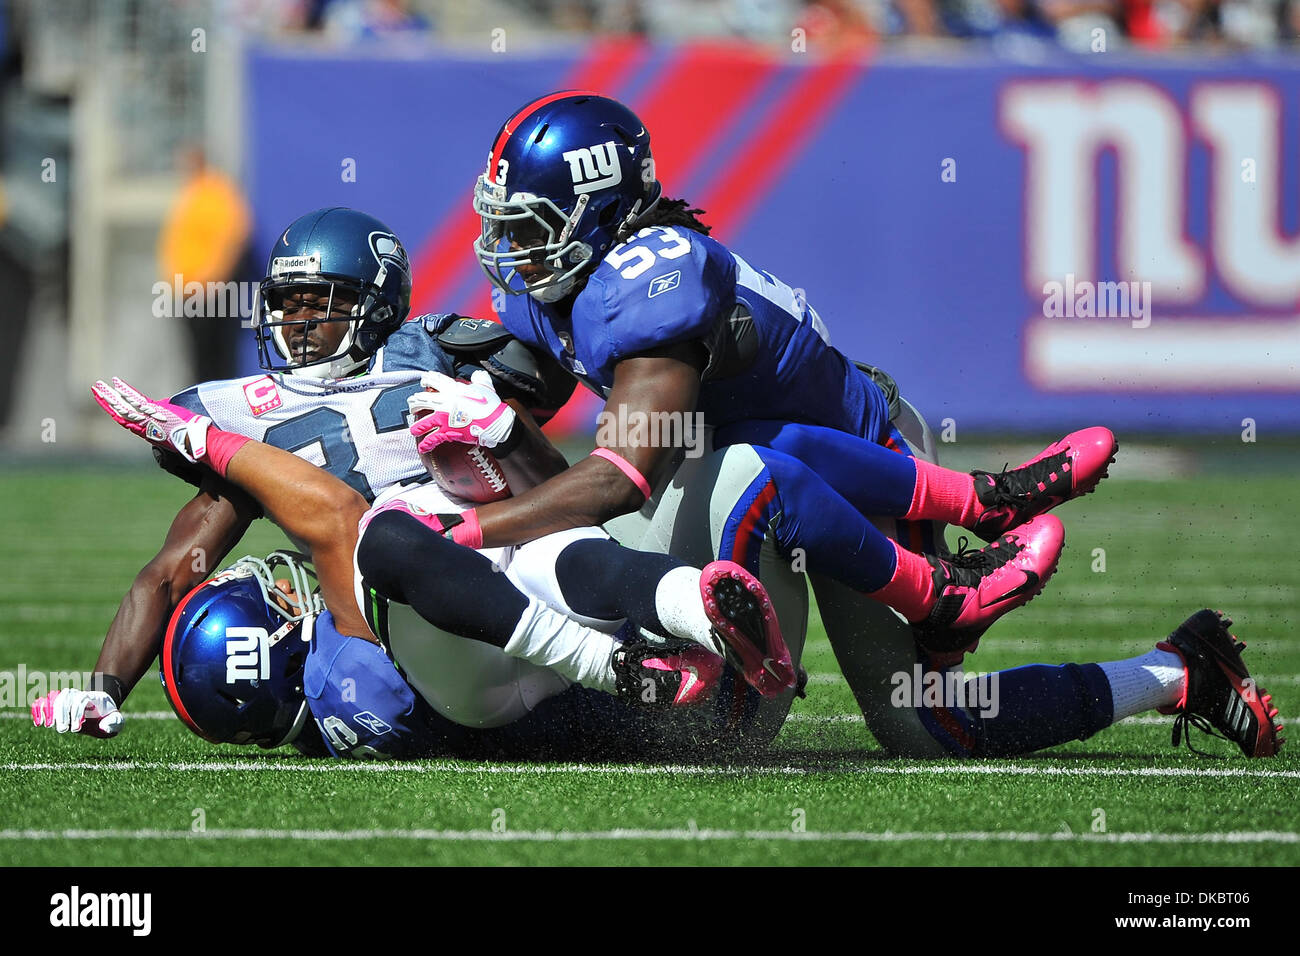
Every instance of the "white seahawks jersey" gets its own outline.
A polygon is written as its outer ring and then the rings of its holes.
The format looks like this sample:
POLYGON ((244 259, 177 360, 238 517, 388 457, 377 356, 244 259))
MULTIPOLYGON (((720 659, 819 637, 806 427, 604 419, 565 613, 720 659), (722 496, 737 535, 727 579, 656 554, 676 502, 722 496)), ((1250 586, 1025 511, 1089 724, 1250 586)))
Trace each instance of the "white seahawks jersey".
POLYGON ((202 384, 178 397, 177 403, 211 418, 218 428, 243 435, 289 451, 335 475, 370 500, 389 486, 426 475, 409 428, 408 397, 419 390, 419 371, 407 370, 366 375, 337 381, 322 381, 279 375, 265 375, 202 384))
POLYGON ((429 325, 422 319, 406 323, 375 356, 368 374, 329 382, 275 373, 201 384, 174 396, 172 402, 210 418, 218 428, 250 437, 293 453, 325 469, 371 501, 389 486, 428 478, 409 428, 408 397, 419 390, 422 371, 451 372, 451 362, 432 337, 429 325))

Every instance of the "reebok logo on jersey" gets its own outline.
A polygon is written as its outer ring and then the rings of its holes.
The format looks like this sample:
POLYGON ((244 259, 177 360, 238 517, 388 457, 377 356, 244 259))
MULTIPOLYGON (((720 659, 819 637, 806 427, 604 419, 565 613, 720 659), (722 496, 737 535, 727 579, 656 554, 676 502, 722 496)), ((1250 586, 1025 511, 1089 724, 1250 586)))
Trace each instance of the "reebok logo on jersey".
POLYGON ((392 730, 391 726, 371 712, 364 711, 354 715, 354 720, 360 725, 369 730, 376 735, 386 734, 392 730))
POLYGON ((263 376, 243 385, 243 392, 251 412, 255 417, 281 407, 283 403, 276 384, 269 376, 263 376))
POLYGON ((677 288, 680 285, 681 275, 680 269, 652 279, 648 288, 648 298, 652 298, 662 293, 670 291, 677 288))
POLYGON ((622 174, 616 151, 617 147, 613 140, 599 145, 566 151, 561 156, 569 162, 575 196, 617 185, 621 182, 622 174))

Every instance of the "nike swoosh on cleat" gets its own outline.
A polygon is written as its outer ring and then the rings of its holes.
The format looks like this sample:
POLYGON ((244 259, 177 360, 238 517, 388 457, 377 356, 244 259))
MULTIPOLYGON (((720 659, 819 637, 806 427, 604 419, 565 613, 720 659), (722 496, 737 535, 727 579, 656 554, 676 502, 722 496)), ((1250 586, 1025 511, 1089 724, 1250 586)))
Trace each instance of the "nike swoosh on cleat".
POLYGON ((784 681, 785 679, 777 670, 774 666, 774 659, 767 657, 763 661, 763 666, 765 670, 779 681, 784 681))
POLYGON ((694 667, 688 667, 681 670, 683 675, 682 682, 677 697, 679 699, 688 694, 698 681, 698 670, 694 667))
POLYGON ((1031 571, 1024 571, 1027 580, 1015 588, 994 599, 984 606, 988 607, 1015 597, 1030 591, 1038 587, 1040 579, 1039 575, 1035 572, 1031 571))

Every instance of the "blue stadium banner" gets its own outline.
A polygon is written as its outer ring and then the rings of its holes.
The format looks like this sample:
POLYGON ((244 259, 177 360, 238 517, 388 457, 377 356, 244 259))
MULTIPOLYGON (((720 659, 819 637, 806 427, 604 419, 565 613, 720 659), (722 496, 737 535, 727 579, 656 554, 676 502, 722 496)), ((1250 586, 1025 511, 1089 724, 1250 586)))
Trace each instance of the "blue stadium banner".
POLYGON ((664 192, 702 207, 721 241, 806 295, 844 352, 888 369, 932 423, 949 417, 965 428, 1046 430, 1100 422, 1117 429, 1237 434, 1248 417, 1263 431, 1300 429, 1300 63, 1270 58, 1155 60, 1101 54, 1047 66, 1017 64, 973 52, 941 65, 885 54, 834 61, 716 42, 667 47, 615 40, 531 55, 472 57, 452 51, 396 60, 263 47, 249 51, 246 184, 256 213, 256 247, 269 250, 283 225, 310 208, 334 202, 363 209, 393 225, 413 252, 417 308, 491 315, 493 300, 470 249, 479 227, 469 203, 497 126, 517 106, 551 89, 590 88, 628 101, 650 129, 664 192))

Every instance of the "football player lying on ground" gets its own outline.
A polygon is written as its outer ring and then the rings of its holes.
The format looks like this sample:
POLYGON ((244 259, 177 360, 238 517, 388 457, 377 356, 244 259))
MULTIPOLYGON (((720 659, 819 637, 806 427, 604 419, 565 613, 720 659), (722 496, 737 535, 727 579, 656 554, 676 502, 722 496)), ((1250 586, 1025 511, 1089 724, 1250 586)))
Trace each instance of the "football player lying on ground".
MULTIPOLYGON (((428 503, 443 510, 465 507, 433 484, 399 492, 367 511, 364 499, 330 474, 281 449, 211 427, 209 421, 165 402, 153 402, 117 379, 112 386, 97 382, 94 397, 119 424, 149 441, 170 447, 251 492, 278 526, 310 547, 329 613, 315 620, 315 633, 334 645, 340 633, 374 642, 360 611, 372 584, 381 597, 411 604, 434 627, 481 641, 507 654, 556 671, 563 679, 533 682, 525 692, 512 685, 505 701, 489 701, 489 717, 470 718, 449 704, 445 716, 469 726, 490 726, 524 717, 539 701, 566 690, 570 682, 662 707, 698 703, 716 686, 725 652, 763 693, 777 695, 793 686, 793 669, 765 591, 755 578, 738 565, 721 560, 698 572, 672 557, 623 549, 597 529, 580 529, 548 536, 520 548, 484 556, 457 545, 422 522, 428 503), (395 522, 408 547, 379 551, 367 539, 367 527, 395 522), (614 631, 628 632, 628 625, 679 640, 665 646, 635 639, 625 642, 614 631), (335 516, 353 528, 350 534, 333 521, 316 521, 319 514, 335 516), (355 593, 352 555, 358 554, 355 593), (418 580, 420 591, 402 590, 418 580), (357 519, 363 532, 357 546, 357 519)), ((449 691, 463 697, 472 677, 443 666, 442 693, 416 686, 436 706, 449 691)))
MULTIPOLYGON (((1061 523, 1045 512, 1096 487, 1118 447, 1109 429, 1092 427, 1069 435, 1023 465, 1005 472, 962 474, 891 452, 887 396, 869 372, 833 348, 821 319, 800 293, 716 243, 686 202, 663 199, 646 126, 623 104, 591 92, 571 91, 540 97, 509 116, 495 138, 473 196, 483 227, 476 252, 490 280, 507 295, 501 321, 521 342, 541 351, 605 400, 610 423, 701 419, 716 430, 714 446, 751 443, 783 484, 787 546, 803 549, 810 571, 832 577, 904 613, 928 649, 949 652, 968 646, 996 619, 1038 595, 1057 565, 1064 537, 1061 523), (890 540, 867 519, 873 515, 959 524, 992 544, 956 559, 915 553, 890 540)), ((609 429, 593 456, 514 499, 482 505, 468 518, 488 546, 513 545, 572 526, 597 525, 642 507, 673 457, 672 443, 640 441, 631 426, 609 429)), ((424 437, 420 450, 428 451, 446 436, 435 431, 424 437)))
POLYGON ((341 635, 312 584, 313 573, 298 554, 277 551, 263 560, 247 556, 203 583, 183 599, 167 628, 160 657, 160 676, 170 704, 186 726, 211 743, 254 744, 269 749, 289 744, 308 756, 403 759, 439 756, 478 758, 578 759, 624 757, 659 751, 659 712, 636 707, 609 695, 574 686, 538 704, 526 717, 497 728, 474 730, 442 717, 408 682, 380 646, 341 635))
MULTIPOLYGON (((961 667, 966 650, 939 654, 920 646, 914 628, 887 607, 824 575, 808 574, 831 647, 874 737, 888 754, 905 757, 1004 757, 1028 753, 1092 735, 1126 717, 1154 709, 1173 715, 1175 746, 1190 726, 1217 730, 1250 757, 1275 755, 1282 741, 1272 701, 1251 679, 1226 621, 1207 609, 1191 616, 1151 652, 1127 659, 1097 663, 1033 664, 969 678, 961 667)), ((697 563, 714 556, 730 557, 758 571, 783 621, 795 621, 784 632, 792 650, 803 648, 797 624, 808 597, 798 555, 782 550, 778 517, 783 511, 784 488, 749 445, 732 445, 679 465, 668 490, 639 514, 612 523, 611 531, 623 541, 646 550, 672 546, 674 553, 697 563)), ((893 425, 917 456, 933 460, 936 442, 915 409, 902 399, 893 425)), ((943 528, 877 519, 882 531, 918 550, 942 548, 943 528)), ((751 690, 749 704, 770 711, 751 690)))
MULTIPOLYGON (((261 362, 271 374, 199 385, 174 396, 177 402, 228 429, 262 439, 320 464, 368 501, 391 486, 429 480, 407 428, 407 398, 421 390, 420 376, 430 370, 465 378, 486 369, 519 410, 530 409, 542 417, 565 402, 573 384, 559 387, 539 372, 531 354, 496 325, 447 315, 407 319, 411 282, 405 253, 397 237, 377 219, 352 210, 333 208, 308 213, 288 226, 273 250, 259 294, 263 310, 257 330, 261 362)), ((193 467, 176 454, 155 449, 160 464, 200 489, 176 516, 158 554, 137 574, 109 629, 95 667, 96 690, 69 692, 58 699, 56 726, 96 736, 113 736, 122 726, 121 704, 158 654, 165 626, 181 598, 218 566, 261 512, 254 500, 207 469, 193 467), (98 711, 97 719, 69 721, 98 711)), ((501 460, 515 481, 525 482, 564 467, 564 460, 543 440, 530 447, 531 418, 520 414, 528 429, 517 452, 501 460)), ((311 518, 321 526, 326 546, 355 534, 355 519, 323 511, 311 518)), ((365 621, 343 621, 347 628, 362 631, 365 621)))
MULTIPOLYGON (((838 657, 877 656, 891 628, 855 627, 863 593, 898 610, 915 626, 901 656, 937 669, 951 667, 997 617, 1033 598, 1056 567, 1064 530, 1046 511, 1096 488, 1119 447, 1112 432, 1099 426, 1074 432, 1015 469, 959 475, 915 454, 895 425, 893 380, 832 348, 826 326, 803 294, 718 244, 687 201, 663 199, 646 127, 626 106, 592 92, 568 91, 538 98, 507 118, 494 140, 473 200, 484 225, 476 252, 490 281, 508 294, 501 321, 521 342, 548 353, 562 368, 605 399, 608 421, 631 422, 698 415, 715 428, 713 447, 748 443, 762 461, 746 517, 779 537, 782 551, 803 556, 838 657), (894 541, 867 517, 950 522, 994 543, 986 549, 952 556, 901 535, 894 541)), ((1014 701, 998 734, 988 722, 930 713, 930 733, 895 737, 906 748, 963 754, 1020 752, 1088 734, 1127 713, 1176 700, 1183 672, 1173 655, 1150 662, 1174 676, 1153 678, 1142 660, 1002 675, 1014 701)), ((595 455, 516 499, 482 505, 471 518, 487 544, 514 543, 573 524, 597 524, 651 502, 674 451, 666 444, 639 442, 615 429, 595 455)), ((1243 667, 1222 633, 1197 645, 1218 677, 1189 681, 1187 709, 1235 714, 1243 667)), ((1230 732, 1247 753, 1269 753, 1276 745, 1267 706, 1252 700, 1249 721, 1230 732)), ((861 690, 844 668, 867 714, 887 684, 861 690)), ((430 430, 420 445, 425 453, 446 437, 430 430)), ((877 609, 873 623, 891 617, 877 609)))
MULTIPOLYGON (((1229 632, 1231 621, 1207 609, 1193 615, 1152 651, 1138 658, 1098 664, 1032 665, 981 678, 993 692, 968 694, 971 684, 937 681, 937 695, 919 686, 904 700, 889 700, 896 709, 929 709, 953 739, 966 740, 966 755, 1001 756, 1027 752, 1091 734, 1118 720, 1153 708, 1175 715, 1175 744, 1190 724, 1233 741, 1249 756, 1275 755, 1282 742, 1269 696, 1256 688, 1240 658, 1242 646, 1229 632), (1004 680, 1008 693, 998 693, 1004 680)), ((277 449, 247 441, 231 461, 230 477, 256 493, 269 512, 278 517, 282 506, 306 498, 313 508, 346 509, 347 490, 339 481, 277 449), (266 475, 283 475, 294 489, 286 493, 284 482, 266 475), (242 464, 238 456, 249 449, 242 464)), ((442 596, 436 593, 438 575, 429 569, 451 564, 455 545, 430 529, 453 524, 455 514, 433 515, 410 498, 394 497, 415 561, 401 563, 395 580, 429 589, 436 603, 466 592, 459 580, 442 596)), ((168 408, 150 405, 131 395, 129 406, 117 406, 118 415, 135 416, 133 431, 149 432, 150 418, 184 452, 228 440, 203 422, 185 421, 168 408)), ((366 514, 357 563, 364 572, 368 547, 364 528, 393 510, 382 503, 366 514)), ((570 652, 557 650, 567 639, 558 633, 548 638, 545 654, 568 664, 570 652)), ((560 606, 572 601, 573 588, 556 587, 560 606)), ((510 601, 504 588, 494 588, 489 601, 510 601)), ((219 452, 207 463, 222 468, 219 452)), ((547 537, 566 541, 564 533, 547 537)), ((548 560, 541 567, 559 567, 548 560)), ((292 531, 293 523, 280 520, 292 531)))

